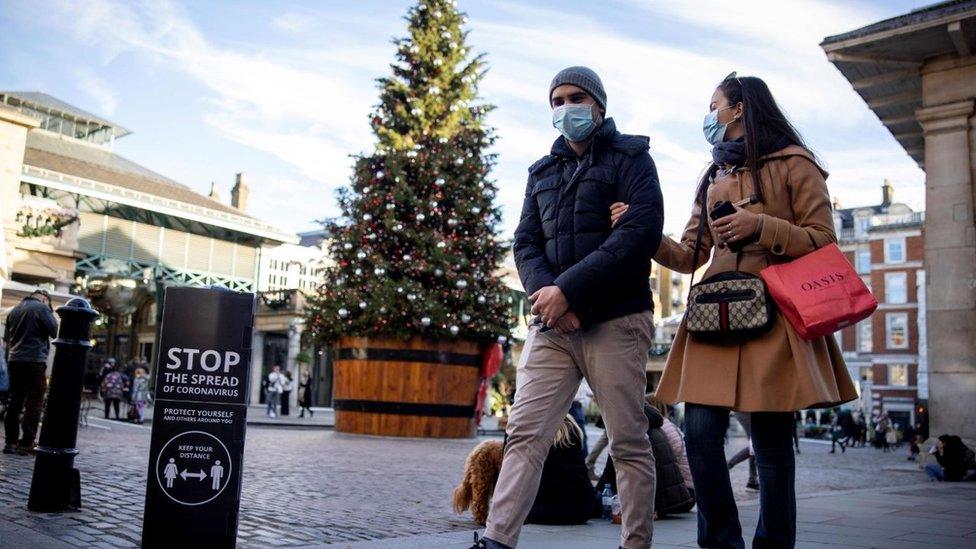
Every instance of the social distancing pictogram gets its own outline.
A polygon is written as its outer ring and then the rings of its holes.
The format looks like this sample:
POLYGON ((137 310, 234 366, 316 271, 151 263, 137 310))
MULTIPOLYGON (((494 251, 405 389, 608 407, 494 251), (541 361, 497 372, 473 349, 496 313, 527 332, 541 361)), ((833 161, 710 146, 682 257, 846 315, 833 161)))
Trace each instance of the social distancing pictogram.
POLYGON ((232 464, 230 454, 225 445, 217 437, 202 431, 187 431, 172 437, 164 446, 158 455, 156 465, 157 481, 165 494, 175 502, 185 505, 199 505, 210 501, 220 495, 226 485, 231 473, 232 464))

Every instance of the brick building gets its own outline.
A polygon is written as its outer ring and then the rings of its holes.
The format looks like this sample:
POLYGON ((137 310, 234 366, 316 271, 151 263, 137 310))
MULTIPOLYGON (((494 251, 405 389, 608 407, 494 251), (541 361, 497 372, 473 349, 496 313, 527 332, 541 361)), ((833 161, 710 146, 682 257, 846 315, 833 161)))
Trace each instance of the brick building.
POLYGON ((924 212, 914 212, 907 204, 893 202, 893 188, 887 180, 882 187, 882 202, 878 205, 843 209, 835 202, 834 213, 840 247, 879 301, 878 310, 869 318, 836 334, 852 376, 860 383, 861 401, 855 404, 869 414, 884 410, 902 429, 908 424, 926 423, 927 395, 925 308, 924 231, 924 212))

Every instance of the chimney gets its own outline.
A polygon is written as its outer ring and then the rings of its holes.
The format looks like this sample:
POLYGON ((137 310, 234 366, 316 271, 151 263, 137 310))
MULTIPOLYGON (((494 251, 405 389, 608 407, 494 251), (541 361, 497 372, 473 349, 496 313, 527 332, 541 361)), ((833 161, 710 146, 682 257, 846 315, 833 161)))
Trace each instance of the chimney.
POLYGON ((836 194, 833 198, 833 210, 836 211, 841 209, 841 202, 839 198, 836 194))
POLYGON ((893 202, 893 195, 894 189, 889 180, 885 179, 884 184, 882 187, 882 203, 881 205, 885 207, 890 206, 893 202))
POLYGON ((246 176, 244 172, 236 173, 236 181, 231 193, 231 205, 235 208, 242 211, 246 210, 249 193, 249 188, 245 180, 246 176))
POLYGON ((216 201, 220 201, 220 197, 217 188, 216 183, 212 181, 210 190, 209 195, 210 198, 216 201))

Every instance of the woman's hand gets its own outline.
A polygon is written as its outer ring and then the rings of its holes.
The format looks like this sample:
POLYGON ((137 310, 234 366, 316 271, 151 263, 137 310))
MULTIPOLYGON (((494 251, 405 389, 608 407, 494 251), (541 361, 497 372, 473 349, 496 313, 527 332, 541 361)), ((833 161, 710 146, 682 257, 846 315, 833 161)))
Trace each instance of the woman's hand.
POLYGON ((750 238, 757 234, 759 230, 761 218, 760 214, 754 213, 733 204, 736 212, 714 221, 712 225, 720 239, 727 244, 736 242, 750 238))
POLYGON ((614 227, 622 216, 628 211, 629 205, 621 202, 617 202, 613 204, 612 203, 610 212, 611 214, 611 226, 614 227))

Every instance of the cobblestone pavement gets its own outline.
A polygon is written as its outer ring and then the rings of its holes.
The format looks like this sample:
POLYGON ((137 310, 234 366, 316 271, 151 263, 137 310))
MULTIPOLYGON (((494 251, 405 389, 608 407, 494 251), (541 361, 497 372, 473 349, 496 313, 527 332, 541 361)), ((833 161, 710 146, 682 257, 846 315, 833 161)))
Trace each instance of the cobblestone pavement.
MULTIPOLYGON (((450 493, 459 478, 464 458, 478 440, 425 440, 351 436, 326 430, 248 427, 239 538, 241 547, 294 546, 361 541, 476 529, 469 515, 457 516, 450 509, 450 493)), ((139 544, 149 445, 149 427, 96 420, 80 430, 76 466, 81 470, 83 507, 81 512, 38 516, 25 510, 34 459, 0 454, 0 532, 27 529, 49 543, 34 546, 59 546, 124 547, 139 544)), ((829 445, 803 441, 798 463, 797 493, 805 493, 866 487, 901 486, 925 481, 921 472, 897 472, 884 469, 906 466, 905 453, 885 454, 871 448, 849 450, 844 454, 828 454, 829 445)), ((755 499, 757 494, 744 488, 747 471, 744 463, 732 472, 738 499, 755 499)), ((727 450, 731 453, 744 445, 744 439, 731 439, 727 450)))

